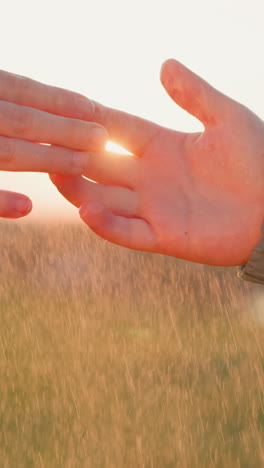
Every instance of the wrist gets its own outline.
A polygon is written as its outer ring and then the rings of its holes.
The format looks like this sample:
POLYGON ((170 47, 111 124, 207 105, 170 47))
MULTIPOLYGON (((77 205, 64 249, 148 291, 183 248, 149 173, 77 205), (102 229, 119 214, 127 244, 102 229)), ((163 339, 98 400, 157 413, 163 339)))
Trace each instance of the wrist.
POLYGON ((238 267, 238 276, 240 279, 256 283, 263 284, 264 286, 264 221, 261 230, 261 236, 256 246, 253 250, 246 264, 238 267))

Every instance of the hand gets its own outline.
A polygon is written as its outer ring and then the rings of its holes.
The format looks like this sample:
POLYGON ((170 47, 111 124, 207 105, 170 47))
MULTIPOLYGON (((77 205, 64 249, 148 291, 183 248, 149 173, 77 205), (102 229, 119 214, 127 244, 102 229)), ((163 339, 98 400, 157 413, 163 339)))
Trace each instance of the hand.
MULTIPOLYGON (((64 90, 42 84, 27 78, 0 71, 0 170, 11 171, 25 171, 48 172, 77 175, 82 174, 86 166, 86 151, 95 152, 104 147, 107 136, 106 130, 96 123, 89 123, 82 120, 84 106, 86 112, 90 102, 77 94, 64 90)), ((0 217, 11 218, 18 218, 27 214, 32 210, 32 204, 29 198, 21 194, 0 190, 0 217)))
POLYGON ((192 134, 176 132, 119 111, 95 103, 93 116, 88 105, 86 118, 100 123, 106 127, 112 140, 126 147, 134 155, 124 156, 103 153, 90 157, 85 175, 98 183, 96 184, 81 177, 52 176, 52 180, 67 199, 80 208, 80 216, 88 226, 103 238, 126 247, 165 254, 196 262, 217 265, 239 265, 247 261, 261 234, 260 228, 264 217, 264 123, 245 107, 222 94, 175 60, 169 60, 162 66, 161 81, 172 99, 184 109, 201 121, 204 126, 204 132, 192 134))

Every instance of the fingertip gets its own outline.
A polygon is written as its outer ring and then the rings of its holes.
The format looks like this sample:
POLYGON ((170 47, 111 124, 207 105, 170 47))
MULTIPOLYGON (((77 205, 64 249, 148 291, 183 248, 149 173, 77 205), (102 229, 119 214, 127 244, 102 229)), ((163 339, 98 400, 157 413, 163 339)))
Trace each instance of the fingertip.
POLYGON ((172 63, 173 64, 174 64, 179 62, 173 58, 169 58, 165 60, 162 65, 161 70, 161 71, 168 67, 170 67, 172 63))
POLYGON ((79 210, 79 214, 82 220, 85 222, 89 221, 94 218, 99 216, 100 215, 105 211, 104 207, 101 203, 93 201, 89 201, 82 204, 79 210))
POLYGON ((109 135, 107 130, 106 129, 106 128, 99 124, 98 125, 97 123, 92 132, 93 137, 96 150, 104 150, 105 147, 109 139, 109 135))
POLYGON ((113 241, 111 242, 119 243, 117 240, 118 236, 115 231, 116 223, 116 218, 104 205, 99 202, 93 201, 89 201, 82 204, 79 210, 80 217, 85 223, 93 232, 101 237, 106 240, 113 241))
POLYGON ((5 195, 4 202, 1 199, 0 208, 0 217, 12 219, 18 219, 27 216, 32 210, 32 201, 28 197, 14 193, 7 193, 7 198, 5 195))
POLYGON ((61 184, 69 179, 76 177, 77 176, 69 176, 58 174, 49 174, 49 177, 53 184, 57 185, 61 184))
POLYGON ((73 99, 73 111, 75 110, 76 119, 77 118, 84 120, 89 120, 93 118, 95 111, 95 105, 93 101, 85 96, 81 95, 76 95, 75 99, 75 103, 73 99))
POLYGON ((160 74, 160 79, 162 83, 163 84, 169 76, 171 74, 173 67, 177 66, 180 63, 175 60, 176 59, 170 58, 169 58, 162 64, 160 74))
POLYGON ((31 199, 25 196, 20 196, 15 202, 14 212, 12 213, 12 217, 19 218, 19 217, 23 217, 27 215, 32 211, 32 207, 33 207, 31 199))
POLYGON ((53 182, 55 182, 57 175, 52 173, 49 173, 48 175, 50 180, 53 182))

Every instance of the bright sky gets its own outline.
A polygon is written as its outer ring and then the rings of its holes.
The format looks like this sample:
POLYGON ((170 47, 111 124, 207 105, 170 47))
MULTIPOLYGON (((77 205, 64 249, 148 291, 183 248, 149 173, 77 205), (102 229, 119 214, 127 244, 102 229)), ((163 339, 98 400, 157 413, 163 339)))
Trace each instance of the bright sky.
MULTIPOLYGON (((161 0, 73 0, 9 0, 2 4, 0 33, 1 49, 1 68, 19 74, 25 75, 46 83, 78 91, 103 103, 141 116, 170 127, 185 131, 196 131, 201 128, 198 123, 175 105, 165 93, 159 81, 159 71, 163 60, 173 57, 179 60, 222 91, 243 103, 264 118, 264 61, 263 56, 264 30, 263 26, 264 0, 161 0)), ((52 186, 46 174, 15 174, 0 172, 0 188, 26 193, 33 199, 34 212, 30 217, 48 213, 76 216, 76 209, 71 207, 52 186)))

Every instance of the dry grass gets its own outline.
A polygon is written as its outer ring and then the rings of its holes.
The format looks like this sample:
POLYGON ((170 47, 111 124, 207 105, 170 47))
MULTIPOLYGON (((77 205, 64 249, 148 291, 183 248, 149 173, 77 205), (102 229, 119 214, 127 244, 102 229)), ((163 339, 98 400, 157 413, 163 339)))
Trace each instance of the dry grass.
POLYGON ((261 287, 243 283, 237 279, 235 269, 211 268, 187 263, 170 258, 134 252, 110 245, 91 235, 85 226, 52 226, 1 223, 0 305, 0 466, 5 468, 36 467, 93 467, 120 468, 124 467, 185 468, 207 467, 258 468, 264 466, 264 328, 259 311, 261 287))

